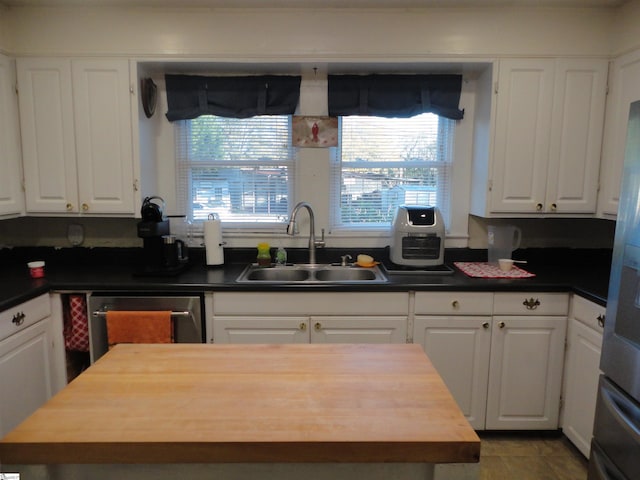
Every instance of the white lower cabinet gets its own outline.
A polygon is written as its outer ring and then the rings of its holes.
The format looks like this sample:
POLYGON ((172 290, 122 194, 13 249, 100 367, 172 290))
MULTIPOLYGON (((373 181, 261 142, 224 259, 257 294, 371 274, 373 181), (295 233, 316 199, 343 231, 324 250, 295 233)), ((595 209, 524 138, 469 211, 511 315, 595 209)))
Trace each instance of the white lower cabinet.
POLYGON ((540 316, 521 317, 513 316, 506 316, 493 318, 486 423, 486 428, 503 430, 514 429, 534 430, 539 429, 554 429, 558 427, 566 324, 566 317, 540 316))
POLYGON ((564 433, 581 452, 588 458, 590 453, 590 449, 595 413, 598 384, 600 373, 599 367, 603 334, 605 308, 574 294, 568 328, 565 377, 564 376, 563 412, 561 425, 564 433))
POLYGON ((56 329, 51 315, 51 305, 49 295, 42 295, 0 313, 0 438, 6 434, 24 420, 47 401, 60 388, 59 373, 60 362, 58 357, 63 348, 57 336, 63 328, 56 329))
POLYGON ((413 341, 422 345, 428 357, 442 378, 470 424, 476 429, 484 429, 491 335, 491 316, 493 305, 493 293, 457 292, 416 292, 414 307, 415 314, 413 333, 413 341))
POLYGON ((416 292, 413 342, 420 343, 450 390, 471 425, 477 430, 488 429, 553 429, 558 427, 568 296, 564 294, 544 293, 525 293, 416 292))
POLYGON ((212 309, 213 313, 212 326, 214 343, 378 343, 405 343, 407 338, 408 294, 403 292, 374 294, 370 293, 299 293, 237 292, 217 293, 213 294, 212 309))

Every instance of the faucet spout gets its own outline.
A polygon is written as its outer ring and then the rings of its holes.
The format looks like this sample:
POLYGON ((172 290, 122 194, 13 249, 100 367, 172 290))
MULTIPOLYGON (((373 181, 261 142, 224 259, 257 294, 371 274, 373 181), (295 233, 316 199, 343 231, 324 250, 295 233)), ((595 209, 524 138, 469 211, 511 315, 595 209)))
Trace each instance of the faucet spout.
POLYGON ((314 213, 311 205, 306 202, 299 202, 292 210, 287 228, 287 235, 295 235, 295 227, 296 217, 300 209, 305 208, 308 210, 309 218, 309 264, 316 264, 316 246, 324 246, 324 241, 316 241, 315 236, 315 224, 314 213))

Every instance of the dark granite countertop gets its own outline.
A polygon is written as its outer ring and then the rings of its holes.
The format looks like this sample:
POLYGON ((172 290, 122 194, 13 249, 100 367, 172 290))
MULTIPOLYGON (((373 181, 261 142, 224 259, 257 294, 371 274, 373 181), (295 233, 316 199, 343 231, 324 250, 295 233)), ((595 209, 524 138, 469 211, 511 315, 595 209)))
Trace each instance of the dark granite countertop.
MULTIPOLYGON (((124 252, 119 249, 63 249, 57 250, 17 249, 0 252, 0 310, 4 310, 47 291, 72 292, 152 292, 255 291, 436 291, 440 290, 477 291, 573 291, 601 305, 605 305, 608 291, 610 252, 592 251, 520 251, 514 258, 527 258, 526 270, 535 273, 535 277, 524 279, 486 279, 470 278, 454 267, 451 275, 391 274, 388 283, 348 285, 344 284, 293 284, 269 285, 239 284, 234 281, 245 266, 252 261, 253 250, 234 253, 234 258, 219 267, 206 267, 202 249, 192 249, 190 266, 184 272, 173 276, 142 276, 137 274, 139 251, 124 252), (35 280, 30 278, 25 261, 46 259, 46 278, 35 280)), ((450 265, 455 261, 483 261, 482 252, 461 249, 451 252, 447 251, 445 262, 450 265)), ((292 261, 301 264, 302 260, 295 257, 304 253, 291 251, 292 261)), ((361 252, 373 254, 378 258, 384 257, 385 251, 361 252)), ((319 262, 325 262, 326 258, 319 258, 319 262)), ((346 253, 342 250, 334 256, 346 253)), ((328 251, 324 256, 334 254, 328 251)))

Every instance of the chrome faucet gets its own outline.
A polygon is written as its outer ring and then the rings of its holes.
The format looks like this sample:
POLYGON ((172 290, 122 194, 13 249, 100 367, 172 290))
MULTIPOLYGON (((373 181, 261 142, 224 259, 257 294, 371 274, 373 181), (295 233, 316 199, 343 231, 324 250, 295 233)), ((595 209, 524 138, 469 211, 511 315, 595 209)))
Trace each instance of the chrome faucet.
POLYGON ((322 229, 322 240, 316 241, 315 237, 315 225, 314 214, 311 205, 305 202, 299 202, 292 210, 287 228, 287 235, 295 235, 295 227, 296 217, 299 210, 304 207, 308 210, 309 216, 309 264, 316 264, 316 247, 322 247, 325 245, 324 236, 324 229, 322 229))

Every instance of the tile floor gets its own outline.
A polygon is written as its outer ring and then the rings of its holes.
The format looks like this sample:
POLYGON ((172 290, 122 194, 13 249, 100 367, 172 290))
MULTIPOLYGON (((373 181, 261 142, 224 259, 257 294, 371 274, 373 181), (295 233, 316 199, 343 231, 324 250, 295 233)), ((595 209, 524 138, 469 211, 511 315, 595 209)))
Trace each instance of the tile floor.
POLYGON ((586 480, 588 460, 563 435, 554 433, 533 434, 490 432, 479 432, 481 442, 480 480, 586 480))

